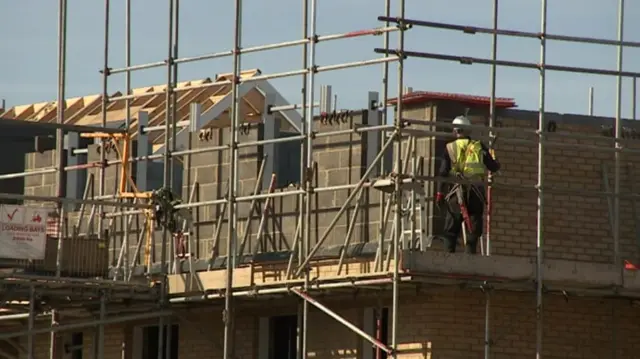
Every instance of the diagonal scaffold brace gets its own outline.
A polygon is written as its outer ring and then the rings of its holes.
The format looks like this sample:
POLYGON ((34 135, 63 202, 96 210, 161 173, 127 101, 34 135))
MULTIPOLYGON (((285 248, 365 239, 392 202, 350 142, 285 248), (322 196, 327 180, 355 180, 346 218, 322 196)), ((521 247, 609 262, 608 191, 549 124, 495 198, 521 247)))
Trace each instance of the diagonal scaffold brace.
POLYGON ((376 347, 390 355, 394 353, 393 349, 383 343, 372 336, 368 334, 358 327, 317 301, 307 293, 301 290, 294 288, 290 288, 291 293, 292 292, 307 302, 347 327, 360 336, 364 339, 368 341, 376 347))

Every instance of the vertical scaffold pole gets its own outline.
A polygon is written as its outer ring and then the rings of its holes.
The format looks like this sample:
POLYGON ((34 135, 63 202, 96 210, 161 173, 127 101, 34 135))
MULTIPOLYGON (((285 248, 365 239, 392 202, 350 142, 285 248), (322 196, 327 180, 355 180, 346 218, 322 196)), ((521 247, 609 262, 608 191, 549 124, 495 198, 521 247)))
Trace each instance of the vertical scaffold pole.
MULTIPOLYGON (((382 263, 384 253, 386 225, 385 210, 386 206, 385 201, 386 196, 384 191, 379 191, 379 214, 380 222, 378 228, 379 238, 376 259, 374 266, 375 270, 382 269, 382 265, 378 266, 378 263, 382 263)), ((382 70, 383 74, 382 83, 382 103, 380 104, 381 118, 381 124, 388 125, 388 107, 387 107, 389 95, 389 62, 384 62, 382 70)), ((385 16, 390 18, 391 14, 391 0, 384 0, 385 16)), ((390 32, 385 32, 383 36, 383 49, 389 49, 390 36, 390 32)), ((381 159, 379 167, 379 176, 385 175, 385 155, 381 159)), ((386 141, 387 131, 380 131, 380 141, 381 147, 386 141)), ((385 27, 389 27, 391 22, 385 21, 385 27)), ((384 57, 389 57, 389 53, 385 52, 384 57)), ((393 198, 389 195, 389 202, 393 198)), ((393 163, 393 157, 390 162, 393 163)))
MULTIPOLYGON (((399 247, 400 239, 402 232, 401 224, 402 206, 402 178, 400 175, 403 167, 401 162, 402 160, 402 124, 404 93, 404 61, 405 25, 401 21, 398 36, 398 46, 399 50, 397 87, 398 99, 395 120, 395 132, 397 147, 395 153, 396 169, 395 194, 395 210, 394 223, 395 233, 393 237, 393 258, 394 262, 393 275, 392 302, 392 325, 391 338, 392 358, 396 359, 397 355, 398 341, 397 343, 399 299, 399 262, 400 258, 399 247)), ((406 4, 404 0, 399 0, 399 18, 404 20, 406 4)))
POLYGON ((98 326, 98 328, 97 359, 104 359, 105 334, 105 326, 104 322, 106 319, 106 303, 107 301, 106 294, 103 290, 100 297, 100 311, 99 315, 100 319, 100 323, 98 326))
MULTIPOLYGON (((165 119, 164 134, 164 140, 163 187, 166 189, 171 189, 171 151, 170 147, 171 135, 171 124, 172 120, 171 113, 171 101, 173 94, 172 88, 173 50, 173 30, 174 0, 168 0, 169 11, 168 16, 168 33, 166 75, 165 119)), ((167 245, 170 243, 168 229, 164 226, 162 237, 161 253, 160 258, 161 277, 160 304, 164 306, 166 297, 167 253, 167 245)), ((167 338, 165 334, 165 318, 160 316, 158 330, 158 359, 164 359, 165 341, 167 338)))
MULTIPOLYGON (((173 0, 173 29, 171 29, 173 36, 173 41, 169 47, 171 69, 170 73, 172 78, 172 82, 171 86, 177 86, 178 82, 178 64, 174 62, 178 57, 179 17, 179 12, 180 0, 173 0)), ((177 133, 177 102, 178 94, 172 91, 170 98, 171 118, 171 147, 165 142, 165 151, 170 150, 173 154, 177 149, 177 145, 176 141, 177 133)), ((172 341, 173 333, 172 318, 168 316, 165 337, 167 342, 165 346, 165 359, 171 359, 172 351, 172 341)), ((176 160, 174 156, 170 156, 170 186, 173 191, 175 188, 174 182, 175 180, 175 170, 176 160)), ((172 239, 169 244, 170 248, 170 264, 167 270, 173 272, 175 265, 175 250, 172 239)), ((170 87, 168 86, 168 92, 170 87)))
POLYGON ((490 320, 491 310, 491 292, 492 288, 485 283, 484 294, 485 292, 485 322, 484 355, 485 359, 489 359, 491 355, 491 345, 492 345, 490 320))
MULTIPOLYGON (((305 212, 307 197, 307 191, 303 194, 300 194, 298 199, 300 235, 295 236, 297 247, 298 266, 300 266, 306 256, 304 245, 304 241, 306 230, 306 217, 305 212)), ((298 306, 297 331, 297 348, 296 359, 302 359, 306 357, 306 330, 305 309, 308 305, 305 300, 300 299, 298 306)), ((301 101, 302 110, 301 113, 301 133, 307 135, 306 112, 306 93, 307 73, 302 74, 301 101)), ((306 191, 307 188, 306 177, 307 172, 306 159, 306 144, 309 138, 305 137, 300 143, 300 153, 302 154, 300 160, 300 178, 306 191)), ((302 1, 302 38, 308 39, 308 0, 302 1)), ((308 65, 308 48, 309 42, 304 42, 302 50, 302 68, 306 69, 308 65)))
MULTIPOLYGON (((66 54, 67 0, 59 0, 58 17, 58 53, 57 106, 57 124, 64 124, 65 99, 66 81, 66 54)), ((64 146, 64 134, 61 127, 56 130, 56 164, 57 168, 56 185, 56 195, 59 197, 64 197, 65 188, 64 160, 63 152, 64 146)), ((56 276, 60 278, 62 270, 63 241, 64 215, 64 207, 61 200, 57 205, 59 217, 58 222, 58 239, 56 261, 56 276)), ((57 337, 56 333, 52 331, 50 334, 50 342, 49 355, 50 359, 56 359, 57 337)), ((32 296, 30 306, 30 325, 33 325, 33 317, 35 316, 33 304, 35 299, 34 289, 32 289, 32 296)), ((52 310, 51 321, 52 326, 56 324, 57 314, 55 310, 52 310)), ((31 334, 31 359, 33 356, 33 337, 31 334)))
MULTIPOLYGON (((301 180, 303 182, 305 193, 300 196, 300 236, 295 238, 299 241, 298 250, 298 267, 302 264, 308 253, 310 241, 310 229, 312 185, 312 162, 308 161, 313 144, 311 134, 313 131, 313 97, 309 93, 308 82, 313 75, 309 71, 302 74, 301 102, 302 106, 302 116, 301 131, 305 136, 303 141, 301 141, 301 151, 302 155, 300 160, 301 180), (312 98, 311 102, 309 102, 307 96, 312 98)), ((308 321, 309 303, 303 299, 299 306, 298 331, 298 350, 297 357, 300 359, 307 359, 307 343, 308 321)), ((309 35, 309 0, 304 0, 302 12, 302 38, 309 40, 303 44, 302 57, 302 68, 306 69, 310 68, 309 63, 310 54, 309 47, 313 55, 316 48, 309 35)), ((309 273, 305 270, 305 281, 304 286, 305 292, 308 288, 309 273)), ((315 63, 312 59, 311 64, 315 63)))
MULTIPOLYGON (((179 16, 179 0, 171 0, 173 11, 171 15, 170 25, 170 43, 168 51, 168 70, 167 74, 168 78, 168 83, 172 83, 167 87, 167 103, 166 108, 168 112, 166 117, 171 119, 170 124, 169 140, 171 144, 165 144, 165 154, 169 153, 169 161, 164 163, 169 168, 168 173, 169 181, 167 186, 173 191, 178 189, 174 187, 176 158, 172 155, 177 149, 176 139, 177 133, 177 103, 178 93, 173 90, 177 86, 178 76, 177 71, 178 65, 175 61, 178 55, 178 46, 179 24, 178 20, 179 16)), ((168 244, 168 274, 174 273, 175 265, 175 249, 172 237, 168 244)))
MULTIPOLYGON (((621 162, 623 154, 620 151, 622 147, 620 142, 622 129, 622 121, 621 117, 622 109, 622 83, 623 79, 620 73, 623 68, 623 52, 624 46, 620 43, 617 48, 617 69, 618 73, 616 81, 616 104, 615 127, 615 147, 617 151, 615 153, 614 193, 614 230, 613 236, 614 258, 613 262, 615 266, 619 266, 621 277, 623 268, 621 264, 620 249, 620 195, 621 173, 621 162)), ((618 28, 617 35, 618 41, 623 42, 624 26, 624 0, 619 0, 618 5, 618 28)))
POLYGON ((35 315, 36 317, 35 308, 35 302, 36 298, 35 291, 35 286, 32 284, 30 287, 29 313, 28 324, 28 329, 29 333, 27 337, 27 359, 34 359, 34 336, 32 332, 34 328, 35 322, 35 315))
MULTIPOLYGON (((127 68, 131 66, 131 0, 126 0, 125 7, 125 65, 127 68)), ((123 229, 124 237, 123 246, 125 246, 124 251, 124 258, 123 265, 124 269, 123 274, 124 279, 129 278, 130 253, 129 252, 130 247, 129 236, 129 215, 125 215, 124 220, 125 225, 123 229)), ((127 98, 125 101, 125 130, 129 133, 131 124, 131 100, 127 98)), ((125 90, 127 95, 131 95, 131 71, 127 70, 125 74, 125 90)), ((124 185, 128 187, 128 182, 124 185)))
MULTIPOLYGON (((382 113, 381 115, 382 119, 381 123, 387 125, 387 107, 389 88, 389 62, 385 61, 383 64, 382 93, 382 100, 381 107, 382 113)), ((391 0, 384 0, 384 11, 385 17, 391 17, 391 0)), ((383 48, 388 50, 390 39, 390 32, 385 32, 383 36, 383 48)), ((381 144, 385 143, 386 139, 386 131, 381 131, 381 144)), ((384 210, 382 205, 384 197, 381 197, 380 219, 382 218, 384 210)), ((380 163, 380 173, 382 174, 384 166, 384 156, 380 163)), ((384 26, 389 27, 391 23, 387 20, 384 26)), ((388 52, 385 52, 384 56, 385 58, 390 56, 388 52)))
MULTIPOLYGON (((490 73, 490 104, 489 115, 490 139, 489 148, 493 150, 493 138, 495 134, 492 129, 495 125, 496 115, 496 103, 495 105, 496 93, 497 66, 496 62, 497 58, 497 53, 498 35, 497 37, 499 4, 498 0, 493 0, 493 26, 494 32, 492 36, 492 61, 490 73)), ((491 213, 491 197, 493 178, 492 174, 490 171, 488 175, 487 198, 487 206, 486 223, 487 223, 485 235, 486 249, 486 255, 491 255, 491 239, 490 235, 491 213)))
MULTIPOLYGON (((49 359, 56 359, 57 357, 56 352, 57 354, 57 335, 58 335, 55 331, 51 331, 50 334, 50 342, 49 355, 49 359)), ((51 312, 51 327, 54 327, 58 325, 57 320, 58 322, 58 315, 57 311, 53 310, 51 312)))
MULTIPOLYGON (((110 0, 105 0, 104 5, 104 51, 103 58, 102 81, 102 95, 101 118, 101 124, 103 128, 107 128, 107 111, 109 103, 108 86, 109 67, 108 63, 109 59, 109 45, 110 11, 110 0)), ((100 198, 104 197, 105 191, 105 175, 106 169, 104 166, 100 166, 99 171, 99 182, 98 190, 100 198)), ((98 209, 98 234, 99 238, 103 238, 103 222, 104 206, 99 204, 98 209)), ((106 139, 100 139, 101 144, 100 153, 100 163, 104 163, 106 158, 105 145, 106 139)))
MULTIPOLYGON (((496 106, 495 102, 496 96, 497 64, 496 65, 497 56, 498 38, 497 34, 499 14, 499 0, 493 0, 493 12, 492 16, 494 33, 492 35, 492 63, 490 73, 490 104, 489 115, 490 139, 489 148, 493 150, 493 142, 494 133, 492 129, 495 125, 496 119, 496 106)), ((491 290, 490 286, 486 286, 484 291, 485 299, 485 332, 484 355, 485 359, 489 359, 491 352, 491 329, 490 325, 491 313, 491 290)), ((486 224, 485 239, 487 256, 491 255, 491 229, 492 207, 492 193, 493 175, 489 171, 487 185, 487 203, 486 224)))
MULTIPOLYGON (((63 125, 64 121, 66 82, 66 66, 67 2, 66 0, 59 0, 58 23, 58 70, 57 109, 57 123, 63 125)), ((64 161, 64 133, 61 127, 56 130, 56 164, 57 170, 56 175, 56 196, 60 198, 65 196, 65 182, 64 161)), ((63 240, 62 235, 64 224, 64 207, 61 201, 57 203, 57 209, 59 214, 58 225, 59 230, 56 261, 56 277, 61 275, 63 240)))
MULTIPOLYGON (((172 78, 173 86, 177 86, 178 82, 178 65, 175 61, 179 55, 178 49, 179 31, 179 20, 180 0, 174 0, 173 34, 172 55, 172 78)), ((174 93, 172 97, 171 104, 172 127, 171 130, 171 151, 174 152, 177 150, 176 136, 177 138, 177 123, 179 119, 177 117, 177 106, 178 94, 174 93)), ((171 155, 171 177, 172 189, 175 175, 175 166, 178 160, 171 155)))
POLYGON ((537 190, 538 194, 537 199, 537 238, 536 242, 537 252, 537 259, 536 263, 537 271, 536 296, 536 359, 542 359, 543 331, 543 254, 543 244, 544 228, 543 223, 544 207, 544 164, 545 118, 546 60, 546 38, 545 38, 547 26, 547 0, 541 0, 541 20, 540 57, 539 88, 539 110, 538 133, 538 167, 537 190))
MULTIPOLYGON (((311 0, 310 5, 310 9, 309 60, 307 65, 309 70, 307 79, 308 79, 306 90, 307 98, 305 109, 307 113, 306 118, 306 165, 306 190, 305 212, 304 251, 305 258, 310 254, 311 238, 311 216, 312 208, 311 204, 313 189, 312 177, 313 169, 313 143, 314 115, 315 88, 316 62, 316 53, 317 17, 318 7, 317 0, 311 0)), ((309 303, 305 300, 303 304, 303 332, 304 344, 303 359, 307 358, 308 319, 309 313, 309 303)), ((304 288, 306 293, 309 288, 310 271, 306 267, 303 274, 305 275, 304 288)))
POLYGON ((226 245, 227 249, 226 274, 225 307, 223 314, 224 330, 224 337, 223 358, 228 359, 232 358, 234 354, 234 331, 233 272, 235 264, 236 248, 237 206, 236 199, 238 188, 238 168, 237 164, 238 158, 238 131, 240 116, 239 110, 240 104, 238 93, 238 85, 240 80, 241 58, 240 54, 241 46, 242 22, 242 0, 235 0, 234 32, 233 55, 233 77, 231 93, 232 98, 231 109, 232 112, 229 132, 230 136, 230 142, 229 161, 230 165, 229 176, 229 193, 228 197, 229 219, 226 245))
POLYGON ((633 77, 632 82, 632 119, 635 120, 637 119, 637 77, 633 77))

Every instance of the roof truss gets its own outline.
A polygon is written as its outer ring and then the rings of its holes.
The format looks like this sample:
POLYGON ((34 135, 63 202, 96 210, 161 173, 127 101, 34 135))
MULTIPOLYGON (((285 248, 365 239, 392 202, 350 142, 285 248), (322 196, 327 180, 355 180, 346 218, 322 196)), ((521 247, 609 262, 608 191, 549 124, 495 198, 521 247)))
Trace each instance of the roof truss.
MULTIPOLYGON (((260 81, 250 81, 242 83, 238 86, 238 95, 241 99, 252 90, 257 89, 265 98, 267 94, 273 94, 274 102, 273 106, 285 106, 289 104, 287 100, 283 97, 281 93, 266 80, 260 81)), ((232 101, 232 93, 228 92, 208 110, 197 117, 197 121, 194 131, 198 131, 208 124, 213 121, 231 107, 232 101)), ((179 129, 176 135, 176 148, 178 151, 185 150, 188 145, 188 137, 189 127, 184 127, 179 129)), ((288 121, 300 126, 302 121, 302 116, 296 111, 282 111, 281 113, 288 121)), ((163 144, 154 151, 154 154, 163 154, 165 150, 165 145, 163 144)))

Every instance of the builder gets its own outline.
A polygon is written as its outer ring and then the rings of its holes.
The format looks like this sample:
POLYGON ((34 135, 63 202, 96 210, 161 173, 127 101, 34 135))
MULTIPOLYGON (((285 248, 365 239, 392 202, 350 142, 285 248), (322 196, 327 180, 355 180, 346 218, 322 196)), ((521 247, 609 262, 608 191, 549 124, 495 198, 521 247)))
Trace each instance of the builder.
POLYGON ((463 184, 438 183, 436 198, 437 208, 445 210, 444 239, 445 249, 451 253, 455 252, 458 238, 463 229, 466 234, 465 253, 476 254, 478 239, 482 236, 483 228, 483 215, 485 203, 484 180, 487 171, 496 172, 500 169, 500 164, 495 160, 486 146, 479 141, 471 139, 469 127, 464 127, 472 124, 466 116, 458 116, 453 120, 455 140, 446 144, 446 151, 437 176, 446 177, 451 176, 462 180, 463 184))

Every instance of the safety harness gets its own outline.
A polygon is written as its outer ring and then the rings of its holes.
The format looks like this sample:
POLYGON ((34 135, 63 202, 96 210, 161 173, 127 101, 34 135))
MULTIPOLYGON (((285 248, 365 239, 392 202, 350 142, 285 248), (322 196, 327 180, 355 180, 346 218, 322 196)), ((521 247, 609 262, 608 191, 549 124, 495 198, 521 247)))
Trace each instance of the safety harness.
MULTIPOLYGON (((474 182, 483 182, 486 174, 486 169, 483 160, 483 148, 480 141, 472 140, 467 138, 464 138, 448 143, 446 147, 451 163, 451 174, 458 179, 474 182)), ((445 201, 449 203, 451 197, 455 195, 466 227, 469 231, 473 230, 472 225, 466 204, 472 190, 484 204, 486 202, 484 195, 475 183, 469 184, 469 190, 465 191, 466 184, 459 183, 455 183, 445 197, 445 201)), ((451 211, 448 205, 447 208, 451 211)))
POLYGON ((462 138, 448 143, 446 147, 452 164, 451 169, 451 173, 454 175, 461 175, 465 178, 471 181, 480 180, 481 182, 486 174, 486 170, 483 160, 483 147, 481 141, 473 140, 466 138, 462 138))

